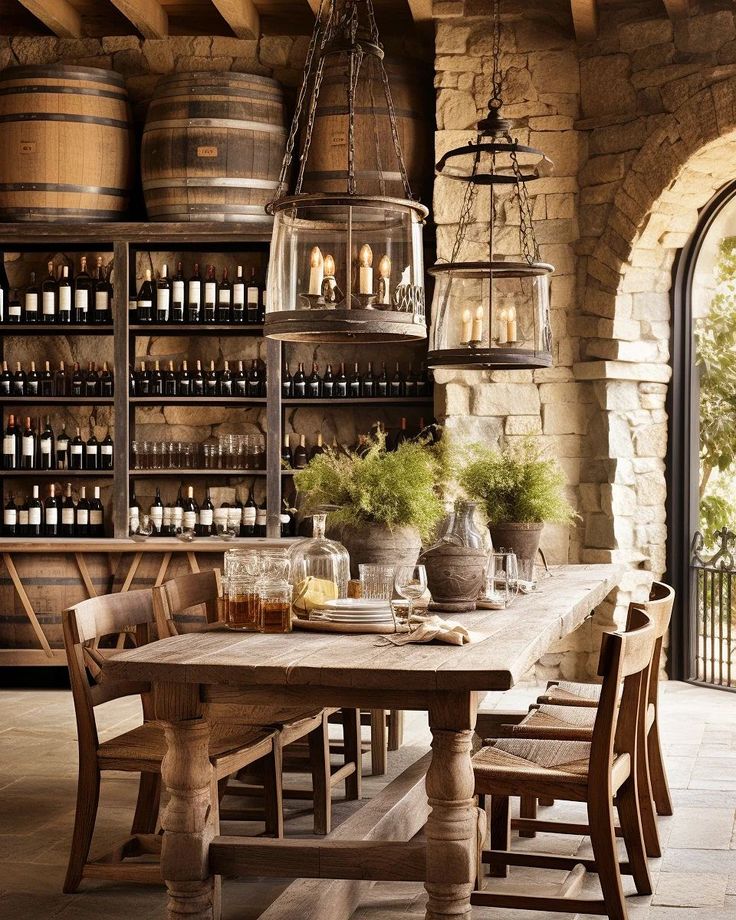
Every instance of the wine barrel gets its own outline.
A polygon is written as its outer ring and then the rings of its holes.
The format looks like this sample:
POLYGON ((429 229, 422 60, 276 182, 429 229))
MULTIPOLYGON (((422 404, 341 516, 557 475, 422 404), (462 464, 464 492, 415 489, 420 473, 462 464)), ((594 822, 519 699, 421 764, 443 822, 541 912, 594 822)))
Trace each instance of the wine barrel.
MULTIPOLYGON (((387 101, 377 59, 367 54, 363 62, 357 84, 354 103, 355 171, 357 190, 360 194, 406 197, 392 135, 387 101)), ((401 148, 413 196, 422 198, 430 197, 434 163, 434 100, 432 71, 413 61, 384 60, 390 86, 401 148)), ((304 191, 346 192, 347 188, 348 162, 348 132, 347 65, 343 54, 326 59, 303 186, 304 191)))
POLYGON ((275 196, 286 140, 285 112, 282 88, 276 81, 265 77, 240 73, 182 73, 160 80, 150 105, 143 134, 141 156, 142 183, 148 216, 152 220, 194 221, 201 220, 266 222, 265 205, 275 196))
POLYGON ((0 220, 18 221, 47 220, 81 221, 116 220, 127 210, 132 178, 132 128, 127 93, 122 77, 114 72, 97 68, 61 65, 12 67, 0 72, 0 134, 2 138, 0 162, 0 220))

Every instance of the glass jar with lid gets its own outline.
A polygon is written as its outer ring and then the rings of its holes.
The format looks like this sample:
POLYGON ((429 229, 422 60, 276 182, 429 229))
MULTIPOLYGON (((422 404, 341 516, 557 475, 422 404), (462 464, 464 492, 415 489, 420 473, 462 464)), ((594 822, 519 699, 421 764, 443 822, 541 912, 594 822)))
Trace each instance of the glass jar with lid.
POLYGON ((347 549, 339 542, 326 538, 326 514, 320 513, 313 516, 313 537, 300 541, 292 547, 290 555, 292 582, 298 594, 303 595, 309 582, 317 582, 320 588, 320 593, 327 599, 347 598, 348 582, 350 578, 350 559, 347 549))

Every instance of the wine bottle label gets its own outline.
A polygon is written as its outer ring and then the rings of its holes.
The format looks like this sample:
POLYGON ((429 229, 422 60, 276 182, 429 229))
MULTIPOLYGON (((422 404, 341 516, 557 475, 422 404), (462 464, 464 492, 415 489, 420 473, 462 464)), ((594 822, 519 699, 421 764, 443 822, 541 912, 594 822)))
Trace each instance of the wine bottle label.
POLYGON ((14 317, 20 317, 21 313, 21 308, 20 304, 10 304, 8 310, 8 315, 14 317))
POLYGON ((41 511, 41 507, 33 507, 28 509, 28 524, 32 526, 40 525, 42 520, 41 511))
POLYGON ((26 294, 25 299, 25 308, 27 312, 37 312, 38 308, 38 295, 34 293, 30 294, 26 294))
POLYGON ((56 526, 58 523, 58 509, 55 507, 49 507, 45 509, 45 522, 47 526, 56 526))
POLYGON ((86 452, 87 456, 95 456, 97 453, 97 445, 91 445, 87 444, 86 447, 86 452))
POLYGON ((92 509, 90 512, 89 521, 92 526, 97 526, 102 525, 103 521, 103 511, 99 509, 92 509))
POLYGON ((78 526, 87 526, 89 523, 89 511, 86 509, 81 509, 77 508, 76 513, 76 522, 78 526))
POLYGON ((13 455, 15 452, 15 435, 5 435, 3 438, 3 453, 9 455, 13 455))
POLYGON ((17 523, 17 509, 5 509, 4 514, 4 524, 7 526, 15 526, 17 523))
POLYGON ((18 523, 21 527, 29 525, 29 514, 28 510, 20 510, 18 513, 18 523))
POLYGON ((129 314, 134 316, 137 312, 138 306, 137 300, 130 298, 129 301, 129 314))
POLYGON ((201 292, 201 283, 199 282, 190 281, 188 287, 188 297, 189 303, 197 306, 200 304, 201 292))
POLYGON ((254 287, 248 287, 247 292, 247 303, 250 305, 258 305, 259 299, 259 293, 258 288, 254 287))
POLYGON ((183 516, 183 525, 185 529, 195 529, 197 521, 197 517, 196 512, 190 511, 184 511, 183 516))
POLYGON ((184 292, 185 286, 183 281, 174 281, 172 287, 173 301, 175 305, 182 305, 184 300, 184 292))
POLYGON ((71 312, 71 287, 60 287, 58 294, 58 303, 60 312, 71 312))
POLYGON ((280 514, 279 518, 281 525, 288 525, 291 521, 291 517, 287 514, 280 514))
POLYGON ((173 519, 173 513, 172 515, 173 509, 169 506, 165 506, 163 512, 163 523, 170 525, 173 519))
POLYGON ((22 456, 33 456, 34 452, 34 441, 33 437, 22 437, 22 456))
POLYGON ((51 455, 51 447, 52 445, 50 437, 49 439, 41 439, 40 444, 41 453, 45 455, 51 455))
POLYGON ((55 315, 55 297, 54 292, 43 292, 42 299, 42 309, 43 315, 55 315))
POLYGON ((72 507, 62 507, 61 521, 62 525, 70 526, 71 525, 73 526, 75 522, 75 509, 72 507))
POLYGON ((157 289, 157 310, 165 313, 168 315, 170 304, 170 289, 157 289))
POLYGON ((200 526, 212 526, 213 522, 213 511, 210 509, 202 509, 200 512, 200 526))
POLYGON ((226 518, 227 522, 230 527, 239 527, 242 519, 242 509, 236 507, 236 508, 223 509, 226 513, 226 518))
POLYGON ((242 517, 242 521, 244 526, 254 526, 256 522, 257 514, 256 509, 250 506, 246 506, 243 510, 242 517))
POLYGON ((154 522, 160 524, 163 520, 163 506, 151 506, 150 511, 150 516, 154 522))
POLYGON ((95 306, 96 310, 107 310, 109 302, 108 295, 107 291, 99 291, 95 293, 95 306))
POLYGON ((75 292, 75 308, 82 311, 87 312, 88 308, 88 291, 85 289, 77 289, 75 292))
POLYGON ((214 305, 216 298, 216 283, 212 282, 207 282, 209 283, 205 283, 205 303, 209 305, 214 305))
POLYGON ((113 445, 107 445, 103 444, 101 447, 101 454, 104 456, 112 456, 113 452, 113 445))
POLYGON ((137 507, 129 507, 129 517, 132 521, 133 518, 139 518, 140 514, 140 509, 137 507))
POLYGON ((236 282, 233 286, 233 302, 236 306, 244 304, 245 300, 245 288, 244 284, 236 282))
POLYGON ((175 506, 173 509, 173 523, 175 527, 181 527, 183 522, 183 516, 184 514, 183 509, 179 506, 175 506))
POLYGON ((139 300, 138 303, 138 309, 150 309, 152 306, 152 300, 139 300))
POLYGON ((231 300, 231 291, 227 289, 221 289, 219 292, 219 304, 230 304, 231 300))
POLYGON ((69 442, 64 440, 65 441, 57 441, 57 454, 63 454, 67 452, 69 442))

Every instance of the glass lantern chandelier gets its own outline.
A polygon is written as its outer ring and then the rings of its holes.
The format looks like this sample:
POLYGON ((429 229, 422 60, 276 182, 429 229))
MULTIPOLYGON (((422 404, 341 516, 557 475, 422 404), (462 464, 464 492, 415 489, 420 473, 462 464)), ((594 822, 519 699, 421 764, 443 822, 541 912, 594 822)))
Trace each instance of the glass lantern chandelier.
MULTIPOLYGON (((413 199, 402 153, 393 103, 371 0, 328 0, 320 7, 307 56, 305 73, 285 152, 277 197, 266 208, 274 217, 264 335, 283 341, 310 342, 374 342, 426 339, 426 322, 423 255, 423 223, 429 211, 413 199), (309 169, 314 126, 325 67, 339 74, 346 98, 344 121, 333 130, 332 156, 344 156, 345 191, 304 192, 304 179, 309 169), (358 186, 362 169, 356 170, 356 143, 360 143, 361 167, 374 147, 376 170, 369 175, 379 177, 379 196, 362 194, 358 186), (395 156, 406 198, 386 196, 382 158, 395 156), (382 149, 375 98, 377 86, 385 99, 389 117, 391 142, 382 149), (289 177, 294 159, 298 165, 293 193, 289 193, 289 177), (302 147, 296 156, 296 137, 301 128, 302 147)), ((329 188, 335 188, 333 171, 329 188)), ((334 107, 334 91, 329 102, 334 107)))
MULTIPOLYGON (((511 137, 511 124, 501 116, 500 23, 500 0, 493 0, 493 88, 487 115, 478 125, 477 138, 462 147, 450 150, 437 162, 437 175, 466 183, 457 232, 450 261, 429 269, 435 280, 428 362, 434 368, 505 369, 548 367, 552 364, 549 304, 549 283, 554 266, 541 261, 534 230, 527 183, 550 174, 553 163, 540 151, 520 144, 511 137), (488 187, 488 261, 457 261, 463 246, 468 246, 481 188, 488 187), (508 234, 498 228, 499 191, 506 189, 505 201, 519 212, 518 252, 508 257, 497 254, 496 245, 507 245, 508 234)), ((485 239, 475 234, 485 247, 485 239)))

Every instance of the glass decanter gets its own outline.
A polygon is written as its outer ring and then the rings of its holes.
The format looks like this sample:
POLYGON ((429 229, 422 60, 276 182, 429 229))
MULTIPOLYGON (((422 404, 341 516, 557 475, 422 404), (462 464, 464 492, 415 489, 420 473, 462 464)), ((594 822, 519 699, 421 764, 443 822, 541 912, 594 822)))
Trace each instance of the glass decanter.
POLYGON ((455 501, 454 511, 448 518, 448 523, 441 537, 439 542, 443 542, 474 549, 479 549, 483 548, 484 539, 481 533, 476 528, 474 519, 476 503, 460 500, 455 501))
POLYGON ((305 584, 311 579, 325 584, 326 594, 334 593, 336 598, 347 598, 348 582, 350 578, 350 561, 348 551, 341 543, 325 538, 326 514, 322 513, 313 515, 313 535, 311 539, 303 539, 293 546, 290 554, 292 579, 296 594, 303 591, 305 584), (334 585, 334 590, 329 590, 330 585, 334 585))

